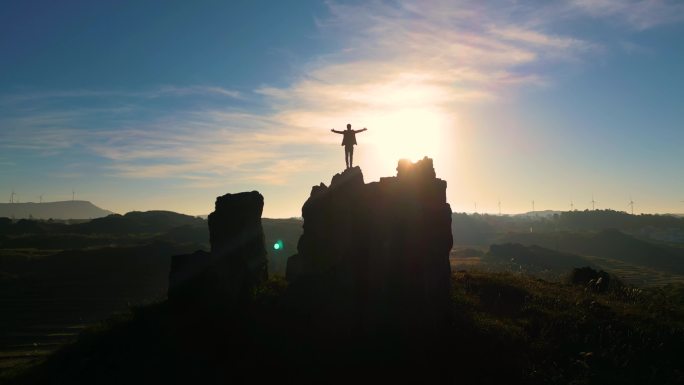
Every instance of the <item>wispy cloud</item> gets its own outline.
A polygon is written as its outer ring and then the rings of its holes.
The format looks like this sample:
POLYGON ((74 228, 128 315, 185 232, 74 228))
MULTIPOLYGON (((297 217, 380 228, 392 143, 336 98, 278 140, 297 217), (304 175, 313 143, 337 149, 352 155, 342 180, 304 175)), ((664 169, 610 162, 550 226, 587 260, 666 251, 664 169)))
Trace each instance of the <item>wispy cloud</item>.
POLYGON ((109 99, 113 98, 130 99, 153 99, 165 97, 180 97, 204 95, 205 96, 220 96, 235 99, 241 99, 244 97, 242 93, 238 91, 216 86, 195 85, 189 86, 179 86, 167 85, 157 87, 139 90, 99 90, 87 89, 65 90, 38 90, 26 89, 20 90, 10 93, 0 94, 0 104, 19 103, 32 101, 65 99, 104 98, 109 99))
POLYGON ((365 2, 352 4, 329 2, 330 17, 317 20, 322 36, 341 40, 342 49, 335 53, 319 57, 311 61, 296 80, 284 87, 261 87, 255 91, 263 95, 279 121, 297 127, 318 128, 321 135, 327 135, 323 128, 339 126, 350 120, 370 127, 374 141, 386 143, 375 152, 387 159, 433 153, 433 141, 425 139, 431 136, 444 136, 444 131, 453 129, 448 122, 457 119, 458 113, 474 103, 486 103, 506 97, 520 87, 536 87, 552 84, 551 74, 568 64, 576 65, 590 54, 601 53, 601 43, 552 32, 552 21, 544 18, 553 12, 527 12, 529 5, 520 5, 514 2, 444 1, 399 1, 389 2, 365 2))
POLYGON ((419 100, 440 104, 474 102, 496 98, 504 88, 520 85, 539 85, 545 82, 544 64, 577 59, 597 48, 596 44, 573 37, 555 35, 540 28, 536 19, 513 19, 511 9, 504 13, 497 10, 495 5, 489 8, 478 2, 429 2, 400 1, 390 3, 376 2, 351 5, 329 2, 331 17, 318 22, 323 33, 346 37, 347 48, 338 53, 321 58, 312 65, 299 81, 283 89, 263 88, 258 91, 275 99, 277 104, 287 98, 283 111, 298 103, 307 109, 326 110, 361 106, 377 107, 414 105, 419 100))
POLYGON ((212 180, 219 184, 225 184, 226 180, 234 182, 254 182, 280 184, 294 172, 301 172, 315 167, 315 163, 305 161, 305 151, 299 156, 290 153, 288 167, 282 162, 287 146, 316 144, 316 140, 305 132, 293 129, 263 116, 241 112, 233 113, 220 110, 186 111, 148 121, 134 122, 132 126, 100 129, 87 129, 93 118, 86 111, 70 113, 67 121, 81 128, 68 128, 61 126, 44 127, 42 123, 54 118, 51 113, 13 121, 15 129, 0 133, 0 148, 28 151, 45 156, 49 156, 76 151, 84 151, 109 161, 104 170, 110 175, 131 178, 168 178, 188 181, 190 185, 206 185, 212 180))
POLYGON ((661 25, 684 21, 684 3, 676 0, 574 0, 570 4, 580 11, 584 12, 593 17, 611 18, 628 25, 638 30, 643 30, 655 27, 661 25))
POLYGON ((105 170, 112 175, 129 178, 166 178, 182 180, 189 186, 204 187, 227 181, 244 181, 265 184, 283 184, 289 177, 325 166, 314 159, 322 144, 338 140, 326 131, 350 121, 368 123, 379 138, 428 134, 400 130, 416 118, 442 114, 437 126, 468 104, 494 101, 521 87, 536 87, 554 83, 551 74, 566 65, 574 65, 604 50, 601 42, 553 31, 555 21, 582 17, 615 18, 639 30, 682 19, 682 4, 666 1, 576 0, 570 3, 453 1, 439 0, 420 1, 400 0, 391 2, 374 1, 351 4, 327 2, 329 14, 316 20, 322 37, 333 40, 343 48, 334 53, 312 57, 287 86, 264 85, 247 92, 209 85, 181 86, 166 85, 144 90, 74 90, 52 91, 28 90, 0 95, 0 112, 11 112, 0 118, 0 148, 52 155, 77 149, 106 160, 105 170), (200 96, 214 98, 212 106, 199 109, 188 104, 171 109, 148 105, 159 98, 178 98, 181 102, 200 96), (69 107, 51 101, 69 99, 99 100, 98 106, 86 108, 72 101, 69 107), (233 104, 246 100, 260 103, 258 111, 233 104))

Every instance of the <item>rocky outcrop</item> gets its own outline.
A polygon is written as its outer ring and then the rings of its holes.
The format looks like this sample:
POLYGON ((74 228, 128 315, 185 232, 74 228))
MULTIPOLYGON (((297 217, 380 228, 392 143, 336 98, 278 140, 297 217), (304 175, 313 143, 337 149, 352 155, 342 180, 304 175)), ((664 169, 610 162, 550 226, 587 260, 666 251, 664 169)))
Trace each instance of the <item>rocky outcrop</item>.
POLYGON ((169 300, 173 303, 201 303, 217 307, 233 307, 248 302, 256 287, 268 279, 266 250, 264 244, 264 235, 261 222, 264 201, 263 196, 256 191, 233 194, 227 194, 216 199, 215 210, 208 217, 211 252, 198 251, 190 255, 175 256, 172 258, 169 290, 169 300))
POLYGON ((450 293, 450 266, 448 257, 452 244, 450 207, 446 201, 446 182, 436 178, 431 158, 425 158, 418 162, 399 161, 397 177, 382 178, 379 182, 365 184, 360 167, 354 167, 334 176, 329 187, 323 184, 313 187, 309 198, 302 208, 303 232, 298 244, 298 254, 288 259, 287 278, 292 296, 309 296, 307 306, 338 324, 373 330, 378 327, 392 326, 400 328, 431 327, 445 321, 448 313, 450 293), (318 302, 310 300, 314 293, 325 293, 318 302))
POLYGON ((588 266, 578 268, 574 268, 570 275, 570 282, 575 285, 583 286, 588 290, 602 293, 607 291, 609 289, 611 282, 610 275, 602 270, 597 271, 588 266))

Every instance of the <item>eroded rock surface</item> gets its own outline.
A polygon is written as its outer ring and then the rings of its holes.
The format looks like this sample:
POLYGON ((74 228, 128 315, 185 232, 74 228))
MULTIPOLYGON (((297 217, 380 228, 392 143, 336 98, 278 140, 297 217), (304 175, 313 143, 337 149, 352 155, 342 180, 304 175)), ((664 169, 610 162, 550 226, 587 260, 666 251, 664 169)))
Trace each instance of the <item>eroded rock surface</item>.
POLYGON ((266 250, 264 244, 264 235, 261 222, 264 200, 260 193, 253 191, 234 194, 227 194, 216 199, 215 211, 210 214, 208 220, 211 249, 210 253, 198 251, 190 255, 176 256, 172 258, 169 290, 169 300, 173 303, 202 303, 213 306, 228 307, 246 303, 256 287, 268 279, 266 250))
POLYGON ((453 243, 451 232, 451 210, 446 200, 446 182, 436 178, 431 158, 426 158, 415 163, 400 160, 396 177, 381 178, 379 182, 365 184, 360 167, 354 167, 334 176, 329 187, 323 184, 313 187, 309 198, 302 208, 303 232, 298 245, 298 254, 288 260, 287 277, 293 298, 306 298, 305 305, 333 322, 355 328, 372 329, 386 326, 402 328, 429 327, 443 323, 448 316, 451 272, 448 256, 453 243))

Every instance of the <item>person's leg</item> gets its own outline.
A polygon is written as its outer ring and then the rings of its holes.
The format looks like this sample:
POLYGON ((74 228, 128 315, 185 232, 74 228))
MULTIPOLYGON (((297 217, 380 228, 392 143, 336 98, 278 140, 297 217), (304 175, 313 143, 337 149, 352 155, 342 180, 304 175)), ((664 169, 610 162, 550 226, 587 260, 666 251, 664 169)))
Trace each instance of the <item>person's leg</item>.
POLYGON ((353 157, 354 147, 352 146, 348 146, 350 147, 349 154, 349 166, 350 168, 353 167, 353 157))
POLYGON ((350 168, 350 148, 349 146, 345 146, 345 160, 346 168, 350 168))

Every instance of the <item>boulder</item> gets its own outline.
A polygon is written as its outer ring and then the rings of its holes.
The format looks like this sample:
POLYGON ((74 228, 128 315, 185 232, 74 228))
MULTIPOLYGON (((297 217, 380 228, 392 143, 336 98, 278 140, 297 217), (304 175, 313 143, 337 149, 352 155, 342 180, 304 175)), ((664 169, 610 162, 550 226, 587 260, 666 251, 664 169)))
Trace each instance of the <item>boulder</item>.
POLYGON ((602 293, 607 291, 611 282, 610 275, 602 270, 597 271, 587 266, 586 267, 576 268, 573 269, 570 276, 570 280, 572 284, 577 285, 584 286, 586 290, 602 293))

